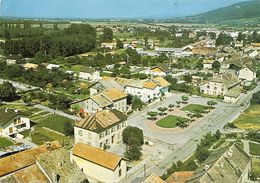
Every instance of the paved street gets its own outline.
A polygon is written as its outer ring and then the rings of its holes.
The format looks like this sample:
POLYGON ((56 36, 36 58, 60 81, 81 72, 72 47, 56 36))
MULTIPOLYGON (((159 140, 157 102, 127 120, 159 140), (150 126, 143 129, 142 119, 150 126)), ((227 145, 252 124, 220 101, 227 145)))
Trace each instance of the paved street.
POLYGON ((33 107, 35 107, 46 111, 54 114, 66 117, 73 120, 81 120, 81 118, 76 116, 65 113, 63 111, 52 109, 48 107, 38 104, 33 107))
MULTIPOLYGON (((152 109, 155 109, 159 106, 165 106, 175 101, 176 99, 179 100, 180 95, 173 96, 166 100, 137 114, 135 114, 129 118, 129 125, 137 126, 143 129, 145 136, 147 136, 169 142, 173 144, 177 143, 178 144, 174 150, 161 161, 150 161, 146 166, 146 174, 147 176, 154 172, 159 175, 165 174, 165 170, 171 166, 172 162, 176 162, 180 160, 184 160, 191 155, 192 155, 196 148, 198 143, 202 136, 209 132, 214 132, 218 129, 223 130, 224 125, 228 122, 232 121, 238 117, 249 105, 240 106, 242 103, 249 104, 252 94, 260 90, 260 85, 252 91, 247 94, 242 95, 240 100, 237 104, 233 105, 225 104, 221 102, 216 106, 216 110, 209 115, 200 122, 196 124, 191 128, 183 133, 177 134, 167 134, 150 132, 144 125, 143 121, 146 117, 146 112, 152 109)), ((144 172, 143 168, 130 175, 128 175, 124 182, 128 183, 137 183, 143 181, 144 172)), ((203 103, 208 100, 197 98, 190 98, 191 104, 197 100, 197 102, 203 103)))

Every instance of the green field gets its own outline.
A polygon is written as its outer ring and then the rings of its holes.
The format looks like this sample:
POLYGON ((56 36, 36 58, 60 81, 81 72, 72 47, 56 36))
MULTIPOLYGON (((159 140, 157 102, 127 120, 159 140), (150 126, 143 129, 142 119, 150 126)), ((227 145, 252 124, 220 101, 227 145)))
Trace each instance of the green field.
POLYGON ((196 114, 197 113, 204 113, 207 109, 209 107, 203 106, 205 105, 194 104, 190 104, 186 106, 181 109, 183 111, 188 111, 188 112, 196 114))
POLYGON ((235 126, 242 129, 260 129, 260 105, 251 105, 248 109, 237 118, 234 122, 235 126))
POLYGON ((253 171, 255 171, 257 175, 259 175, 258 177, 260 177, 260 159, 259 157, 252 157, 252 167, 253 171))
POLYGON ((251 156, 252 155, 260 156, 260 144, 252 142, 249 142, 250 152, 251 156))
POLYGON ((0 139, 0 149, 3 148, 13 145, 13 142, 6 138, 2 137, 0 139))
POLYGON ((36 125, 39 127, 45 127, 61 133, 66 134, 68 129, 67 129, 68 127, 71 131, 71 127, 72 128, 74 127, 72 126, 74 122, 73 120, 66 118, 62 116, 54 115, 50 115, 42 120, 36 125))
POLYGON ((32 140, 32 142, 38 145, 41 145, 48 141, 53 141, 57 140, 58 141, 62 144, 64 143, 68 144, 72 144, 73 142, 73 140, 69 137, 64 136, 56 133, 39 127, 35 127, 35 129, 33 133, 31 134, 32 140))
POLYGON ((168 116, 162 119, 157 122, 156 123, 157 126, 164 128, 173 128, 177 127, 177 123, 181 121, 182 120, 187 120, 188 122, 188 119, 177 116, 171 115, 168 116))

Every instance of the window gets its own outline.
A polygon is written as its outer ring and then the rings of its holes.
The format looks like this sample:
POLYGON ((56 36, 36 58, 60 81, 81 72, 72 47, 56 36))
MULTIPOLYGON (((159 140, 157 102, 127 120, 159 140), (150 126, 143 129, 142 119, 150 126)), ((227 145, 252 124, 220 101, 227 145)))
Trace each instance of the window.
POLYGON ((121 169, 119 169, 119 177, 121 177, 122 171, 121 173, 121 169))
POLYGON ((114 127, 112 127, 111 130, 111 132, 114 132, 114 127))
POLYGON ((83 131, 82 130, 78 130, 78 135, 81 136, 83 135, 83 131))
POLYGON ((214 90, 217 90, 217 87, 214 87, 214 90))
POLYGON ((117 125, 117 130, 119 130, 120 129, 120 125, 117 125))
POLYGON ((103 133, 100 133, 99 135, 99 139, 101 139, 103 137, 103 133))

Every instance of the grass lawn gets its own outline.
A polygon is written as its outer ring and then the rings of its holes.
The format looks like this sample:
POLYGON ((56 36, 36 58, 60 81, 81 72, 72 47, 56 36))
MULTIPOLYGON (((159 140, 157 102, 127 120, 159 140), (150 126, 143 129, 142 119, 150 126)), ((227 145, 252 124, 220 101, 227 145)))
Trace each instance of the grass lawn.
POLYGON ((13 142, 6 138, 2 137, 0 139, 0 149, 3 148, 13 145, 13 142))
POLYGON ((207 108, 207 106, 196 104, 190 104, 186 106, 181 109, 183 111, 188 111, 195 114, 196 113, 204 113, 207 108))
POLYGON ((25 137, 24 138, 28 137, 30 134, 31 130, 29 129, 30 130, 26 130, 22 132, 19 133, 21 134, 25 137))
MULTIPOLYGON (((68 118, 61 116, 55 115, 52 115, 48 116, 40 121, 37 125, 39 127, 46 127, 48 128, 64 134, 65 134, 66 123, 71 123, 73 126, 74 121, 68 118)), ((71 127, 73 128, 72 125, 71 127)))
POLYGON ((234 122, 234 123, 238 128, 247 129, 260 129, 260 105, 251 105, 248 109, 237 118, 234 122))
POLYGON ((41 145, 48 141, 50 142, 53 141, 57 140, 58 141, 62 144, 69 145, 71 146, 73 143, 73 139, 70 137, 63 136, 54 132, 38 127, 37 126, 31 136, 32 138, 32 142, 38 145, 41 145))
POLYGON ((256 157, 252 157, 252 168, 257 174, 257 176, 258 174, 260 178, 260 158, 256 157))
POLYGON ((188 119, 177 116, 171 115, 168 116, 162 119, 157 122, 156 123, 157 126, 164 128, 173 128, 177 127, 177 123, 180 122, 180 119, 183 119, 188 121, 188 119))
POLYGON ((250 154, 253 155, 260 156, 260 144, 255 143, 251 142, 249 144, 250 150, 250 154))

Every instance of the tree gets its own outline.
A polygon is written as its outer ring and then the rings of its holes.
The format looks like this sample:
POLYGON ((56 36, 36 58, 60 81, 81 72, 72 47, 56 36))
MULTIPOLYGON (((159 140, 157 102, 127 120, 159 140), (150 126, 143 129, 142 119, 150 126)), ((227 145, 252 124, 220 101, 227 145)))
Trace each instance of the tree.
POLYGON ((256 31, 254 31, 252 35, 252 42, 255 43, 258 41, 258 35, 256 31))
POLYGON ((255 93, 254 93, 250 101, 251 104, 260 104, 260 91, 259 91, 255 93))
POLYGON ((135 144, 140 146, 143 145, 144 141, 143 131, 137 127, 136 127, 129 126, 125 128, 122 133, 123 142, 127 145, 135 144))
POLYGON ((27 94, 22 95, 22 100, 25 101, 23 102, 27 104, 31 102, 32 100, 31 95, 29 93, 25 93, 27 94))
POLYGON ((215 134, 215 137, 218 141, 221 137, 221 133, 219 129, 218 129, 215 134))
POLYGON ((209 102, 208 100, 207 105, 212 106, 216 105, 218 103, 212 100, 210 101, 209 102))
POLYGON ((16 92, 16 88, 9 82, 5 82, 1 85, 0 86, 0 99, 4 100, 5 101, 9 101, 13 100, 17 97, 16 92))
POLYGON ((219 70, 220 68, 220 62, 218 61, 214 61, 212 65, 212 68, 215 70, 219 70))
POLYGON ((228 46, 233 42, 233 38, 230 36, 224 33, 221 33, 216 40, 216 46, 220 46, 220 45, 224 46, 228 46))
POLYGON ((139 97, 135 96, 133 97, 132 106, 133 110, 141 110, 143 106, 143 103, 139 97))
POLYGON ((124 47, 124 43, 119 39, 117 39, 117 48, 121 48, 120 49, 124 47))
POLYGON ((129 160, 139 160, 142 155, 142 145, 144 144, 144 140, 143 131, 140 129, 136 127, 133 127, 129 126, 124 129, 122 134, 123 140, 123 142, 127 145, 125 155, 129 160))
POLYGON ((11 35, 10 37, 10 33, 8 29, 4 29, 3 33, 3 37, 6 39, 10 39, 11 35))
POLYGON ((188 82, 186 83, 191 83, 192 81, 192 76, 189 74, 187 74, 183 76, 184 81, 188 82))
POLYGON ((68 121, 67 121, 65 122, 64 123, 64 133, 66 136, 73 135, 74 131, 74 129, 72 123, 68 121))
POLYGON ((106 42, 112 42, 113 40, 113 32, 111 28, 107 27, 105 27, 103 31, 103 41, 106 42))
POLYGON ((142 147, 137 145, 131 145, 133 146, 128 146, 126 147, 126 151, 124 155, 126 155, 124 156, 130 160, 130 161, 133 160, 139 160, 142 155, 142 147))

